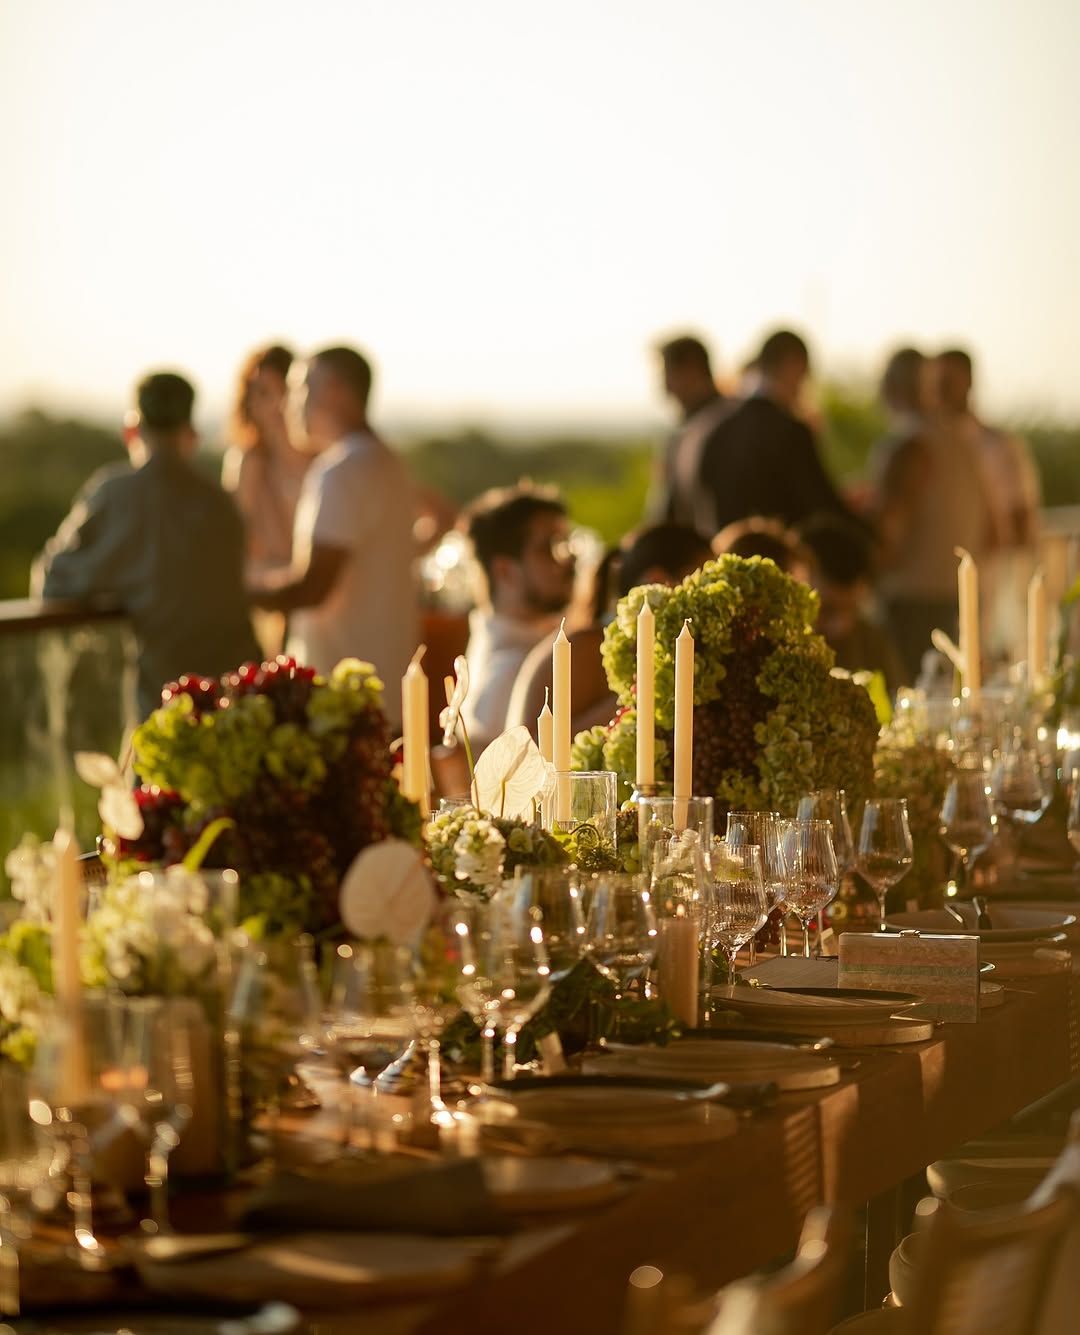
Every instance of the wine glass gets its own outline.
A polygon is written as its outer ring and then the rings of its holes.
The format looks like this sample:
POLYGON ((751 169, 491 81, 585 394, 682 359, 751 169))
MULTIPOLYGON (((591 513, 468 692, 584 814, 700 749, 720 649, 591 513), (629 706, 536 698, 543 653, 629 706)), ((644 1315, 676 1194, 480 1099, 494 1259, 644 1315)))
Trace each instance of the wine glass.
POLYGON ((707 954, 718 946, 722 947, 727 958, 729 985, 734 986, 736 979, 736 958, 738 951, 763 925, 769 912, 764 886, 762 851, 758 844, 729 845, 724 839, 714 839, 710 859, 710 879, 704 918, 707 954))
POLYGON ((1051 786, 1038 750, 1025 736, 1022 728, 1017 727, 1000 753, 991 773, 990 787, 997 813, 1006 820, 1010 833, 1010 861, 1014 860, 1024 828, 1038 821, 1051 801, 1051 786))
MULTIPOLYGON (((833 841, 840 883, 855 865, 855 849, 846 804, 846 795, 843 789, 812 790, 800 799, 796 813, 797 818, 806 819, 817 818, 831 820, 833 829, 833 841)), ((823 914, 820 909, 818 913, 819 947, 820 951, 824 927, 823 914)))
POLYGON ((513 893, 520 909, 529 912, 541 927, 547 956, 548 980, 553 984, 565 978, 582 958, 585 942, 585 917, 582 904, 582 879, 576 868, 519 866, 515 871, 513 893))
POLYGON ((526 1022, 539 1011, 550 995, 550 971, 542 927, 530 905, 515 895, 513 884, 499 889, 488 903, 471 906, 462 940, 462 963, 457 995, 482 1031, 482 1074, 485 1082, 494 1080, 494 1038, 500 1030, 503 1036, 503 1077, 508 1080, 514 1078, 514 1058, 517 1035, 526 1022))
POLYGON ((8 1252, 8 1263, 0 1264, 0 1317, 20 1315, 19 1246, 26 1230, 20 1209, 47 1177, 53 1156, 53 1148, 40 1122, 47 1126, 51 1123, 51 1114, 43 1104, 31 1105, 26 1075, 17 1069, 6 1068, 0 1083, 0 1249, 8 1252))
POLYGON ((886 930, 886 900, 889 889, 900 881, 910 869, 913 857, 913 844, 909 826, 906 799, 890 798, 873 798, 865 801, 858 841, 856 868, 873 889, 878 899, 880 911, 880 930, 886 930))
POLYGON ((644 796, 638 802, 640 866, 651 886, 654 876, 654 862, 658 854, 670 858, 673 848, 672 841, 676 840, 675 849, 689 850, 696 845, 700 850, 703 859, 711 843, 714 829, 714 805, 712 797, 694 797, 677 801, 671 796, 644 796))
POLYGON ((593 892, 586 925, 585 953, 600 973, 616 985, 614 1035, 618 1036, 620 1019, 619 1006, 632 980, 642 975, 655 957, 658 941, 658 925, 650 894, 642 876, 602 871, 593 878, 593 892))
POLYGON ((318 1047, 320 995, 313 940, 308 934, 257 944, 240 933, 238 962, 227 1012, 226 1044, 235 1051, 230 1061, 230 1082, 240 1086, 230 1090, 230 1097, 239 1105, 254 1105, 267 1113, 270 1150, 274 1151, 283 1103, 287 1098, 292 1108, 318 1106, 318 1101, 296 1073, 297 1063, 318 1047))
MULTIPOLYGON (((787 942, 784 922, 787 912, 784 902, 787 874, 779 831, 780 813, 766 811, 728 813, 726 842, 732 847, 742 844, 757 844, 762 853, 764 885, 767 903, 770 910, 780 910, 779 923, 780 954, 787 955, 787 942)), ((754 938, 751 942, 751 965, 754 961, 754 938)))
POLYGON ((442 1099, 441 1041, 446 1028, 462 1009, 458 988, 462 962, 462 936, 468 930, 463 907, 455 901, 447 900, 440 905, 420 939, 415 952, 413 978, 413 1015, 417 1038, 427 1052, 428 1100, 428 1120, 436 1126, 447 1127, 454 1125, 454 1117, 442 1099))
POLYGON ((961 858, 963 885, 968 888, 970 862, 989 847, 994 837, 995 820, 985 772, 980 768, 965 768, 954 771, 945 793, 940 814, 939 833, 946 845, 961 858))
POLYGON ((328 1000, 322 1013, 321 1036, 327 1053, 342 1079, 341 1106, 342 1148, 350 1151, 353 1127, 354 1076, 361 1073, 369 1087, 364 1129, 369 1153, 377 1152, 373 1103, 377 1094, 376 1077, 403 1053, 416 1033, 414 963, 410 950, 383 941, 339 944, 332 963, 328 1000))
POLYGON ((1067 821, 1067 837, 1074 851, 1080 858, 1080 769, 1071 769, 1069 803, 1067 821))
POLYGON ((788 874, 788 887, 784 901, 799 919, 803 929, 803 953, 806 958, 810 957, 809 927, 818 912, 830 903, 838 892, 839 876, 832 837, 831 821, 816 818, 805 820, 786 820, 781 823, 781 835, 788 874))
POLYGON ((144 1232, 162 1234, 171 1232, 168 1208, 169 1160, 192 1116, 195 1094, 191 1045, 191 1021, 184 1008, 198 1006, 198 1002, 148 997, 118 999, 113 1022, 118 1028, 116 1048, 117 1064, 110 1080, 119 1099, 121 1116, 147 1147, 144 1181, 147 1188, 150 1216, 141 1223, 144 1232))

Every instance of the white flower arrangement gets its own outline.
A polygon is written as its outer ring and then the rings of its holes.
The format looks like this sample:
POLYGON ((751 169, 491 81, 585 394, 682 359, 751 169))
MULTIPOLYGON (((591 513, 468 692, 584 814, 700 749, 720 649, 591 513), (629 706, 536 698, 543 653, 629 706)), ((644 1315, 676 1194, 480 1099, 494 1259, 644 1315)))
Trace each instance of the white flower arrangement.
POLYGON ((27 921, 44 924, 50 920, 56 864, 51 842, 43 842, 31 834, 25 834, 18 845, 7 855, 4 866, 11 883, 12 895, 22 906, 20 916, 27 921))

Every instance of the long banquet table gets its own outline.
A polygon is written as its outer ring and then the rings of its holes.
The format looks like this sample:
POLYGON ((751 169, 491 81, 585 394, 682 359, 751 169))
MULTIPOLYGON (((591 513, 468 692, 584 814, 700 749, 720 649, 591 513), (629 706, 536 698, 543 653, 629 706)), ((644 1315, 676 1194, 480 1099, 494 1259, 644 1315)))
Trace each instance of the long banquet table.
POLYGON ((1080 1054, 1074 978, 1061 975, 1023 979, 1000 1008, 986 1011, 978 1023, 941 1026, 933 1039, 916 1045, 843 1051, 859 1062, 836 1086, 821 1091, 782 1095, 774 1108, 743 1121, 733 1138, 671 1154, 657 1175, 648 1177, 617 1203, 576 1216, 570 1231, 517 1266, 448 1299, 416 1328, 431 1335, 454 1331, 491 1332, 618 1331, 627 1278, 636 1266, 647 1264, 688 1276, 706 1292, 773 1260, 793 1246, 807 1210, 820 1201, 861 1204, 890 1191, 932 1161, 1057 1088, 1080 1071, 1080 1054))

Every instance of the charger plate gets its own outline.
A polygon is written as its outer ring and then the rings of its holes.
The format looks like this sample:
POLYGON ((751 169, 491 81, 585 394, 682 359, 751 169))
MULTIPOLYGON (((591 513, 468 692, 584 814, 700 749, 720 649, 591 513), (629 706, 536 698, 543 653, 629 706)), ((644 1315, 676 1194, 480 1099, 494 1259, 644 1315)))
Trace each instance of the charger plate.
POLYGON ((156 1263, 142 1258, 136 1264, 145 1287, 159 1294, 240 1302, 257 1301, 270 1292, 303 1308, 335 1308, 395 1298, 420 1298, 466 1285, 492 1244, 466 1239, 421 1237, 401 1234, 313 1233, 268 1238, 243 1251, 180 1263, 156 1263))
POLYGON ((724 1041, 720 1038, 713 1040, 687 1039, 674 1042, 665 1047, 653 1046, 636 1047, 612 1045, 611 1055, 587 1059, 582 1068, 588 1073, 637 1074, 660 1077, 722 1080, 730 1082, 770 1082, 781 1092, 824 1087, 839 1083, 842 1068, 834 1058, 794 1047, 763 1041, 724 1041))
POLYGON ((616 1167, 604 1161, 548 1157, 530 1158, 507 1155, 485 1157, 481 1164, 487 1188, 504 1209, 519 1213, 543 1212, 589 1206, 611 1198, 622 1190, 616 1167))
POLYGON ((961 926, 943 910, 935 909, 893 914, 886 919, 887 928, 893 932, 914 929, 929 935, 977 935, 986 942, 1033 941, 1053 937, 1076 922, 1076 916, 1058 909, 1036 908, 1023 904, 993 901, 989 905, 990 917, 995 926, 981 930, 977 929, 975 912, 971 904, 959 902, 954 906, 965 919, 965 927, 961 926))
POLYGON ((838 1027, 877 1022, 919 1002, 921 998, 911 993, 834 988, 806 988, 732 987, 724 985, 713 989, 712 994, 717 1009, 737 1011, 758 1025, 829 1032, 838 1027))

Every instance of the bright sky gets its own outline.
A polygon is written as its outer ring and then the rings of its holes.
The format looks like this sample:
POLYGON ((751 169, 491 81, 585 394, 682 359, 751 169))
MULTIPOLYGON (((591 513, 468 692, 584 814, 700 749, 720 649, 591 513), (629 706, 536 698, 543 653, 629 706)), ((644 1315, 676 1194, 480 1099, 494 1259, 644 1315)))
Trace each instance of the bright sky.
POLYGON ((1076 0, 448 0, 187 0, 183 6, 134 0, 0 0, 0 414, 29 402, 113 411, 141 370, 173 364, 194 376, 207 414, 221 412, 242 355, 272 337, 305 349, 332 341, 357 342, 378 366, 378 421, 656 421, 664 413, 649 349, 658 335, 694 328, 712 342, 719 371, 731 371, 777 322, 804 330, 825 373, 873 372, 896 342, 964 343, 976 351, 982 401, 993 412, 1080 413, 1080 262, 1080 176, 1078 172, 1080 7, 1076 0))

